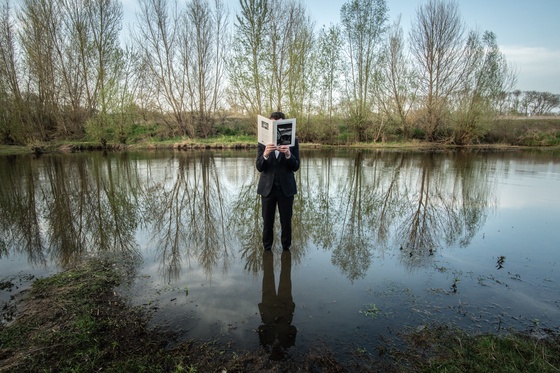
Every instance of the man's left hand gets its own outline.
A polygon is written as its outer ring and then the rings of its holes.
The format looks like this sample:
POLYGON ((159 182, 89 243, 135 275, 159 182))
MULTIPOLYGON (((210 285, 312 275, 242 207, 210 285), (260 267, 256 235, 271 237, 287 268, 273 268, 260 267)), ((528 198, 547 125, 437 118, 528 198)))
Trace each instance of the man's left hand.
POLYGON ((289 146, 285 145, 283 145, 278 147, 278 150, 285 155, 286 158, 290 158, 291 156, 291 154, 289 146))

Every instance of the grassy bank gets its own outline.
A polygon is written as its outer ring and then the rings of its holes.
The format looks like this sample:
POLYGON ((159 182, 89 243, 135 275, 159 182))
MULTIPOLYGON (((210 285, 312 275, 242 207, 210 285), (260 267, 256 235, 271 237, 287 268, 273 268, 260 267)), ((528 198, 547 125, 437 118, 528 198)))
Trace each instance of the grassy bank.
MULTIPOLYGON (((451 134, 444 131, 437 142, 426 141, 421 137, 415 137, 406 141, 397 133, 384 137, 384 141, 358 143, 352 140, 354 137, 343 124, 336 125, 338 129, 332 133, 327 131, 334 124, 312 121, 306 125, 313 127, 317 133, 312 136, 302 126, 300 141, 301 148, 333 147, 422 149, 459 148, 525 148, 560 149, 560 117, 556 116, 547 117, 501 117, 487 124, 482 134, 468 146, 453 144, 451 134)), ((207 138, 168 137, 161 127, 154 124, 135 124, 126 137, 124 145, 113 136, 108 138, 104 149, 100 142, 86 139, 69 141, 34 142, 27 146, 0 145, 0 155, 14 154, 108 150, 117 151, 171 149, 179 150, 198 149, 243 149, 256 147, 256 135, 252 134, 254 122, 246 118, 229 118, 226 125, 218 126, 217 135, 207 138)))
MULTIPOLYGON (((13 155, 47 153, 68 153, 86 151, 135 151, 174 150, 178 151, 208 149, 256 149, 257 145, 255 141, 249 141, 233 136, 231 137, 223 137, 198 141, 190 140, 149 142, 130 145, 110 144, 105 150, 99 144, 78 142, 53 143, 42 146, 40 149, 23 146, 5 145, 0 145, 0 155, 13 155)), ((404 142, 364 143, 357 143, 342 145, 335 145, 312 143, 300 143, 300 149, 323 149, 336 148, 359 149, 391 149, 414 150, 463 149, 523 149, 560 150, 560 145, 550 146, 541 146, 537 145, 525 146, 506 144, 480 144, 468 146, 458 146, 447 144, 414 141, 404 142)))
POLYGON ((88 372, 99 371, 122 372, 342 372, 434 372, 485 372, 503 371, 512 372, 556 372, 560 370, 560 337, 541 330, 531 335, 514 333, 504 336, 484 335, 470 336, 457 329, 447 326, 431 326, 403 335, 401 347, 387 346, 374 355, 359 352, 343 361, 337 361, 329 351, 319 346, 296 360, 271 361, 263 351, 242 351, 230 346, 191 341, 178 344, 174 342, 174 335, 169 331, 148 328, 146 309, 130 307, 128 301, 117 294, 116 287, 123 279, 118 266, 106 260, 91 260, 85 264, 47 278, 36 280, 30 290, 17 295, 12 305, 4 309, 3 314, 12 314, 16 317, 7 324, 0 326, 0 372, 88 372))

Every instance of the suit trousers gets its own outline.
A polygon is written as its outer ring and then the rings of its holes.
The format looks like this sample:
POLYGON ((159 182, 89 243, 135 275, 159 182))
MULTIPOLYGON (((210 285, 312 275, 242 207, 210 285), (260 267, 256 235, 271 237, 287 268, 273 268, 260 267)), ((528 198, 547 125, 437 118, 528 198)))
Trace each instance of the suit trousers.
POLYGON ((274 236, 274 226, 276 207, 278 205, 281 227, 281 240, 282 248, 285 250, 289 249, 291 245, 292 233, 292 227, 291 220, 292 220, 294 196, 286 197, 278 186, 273 186, 271 191, 268 196, 261 196, 262 207, 263 229, 262 239, 264 249, 269 250, 272 248, 274 236))

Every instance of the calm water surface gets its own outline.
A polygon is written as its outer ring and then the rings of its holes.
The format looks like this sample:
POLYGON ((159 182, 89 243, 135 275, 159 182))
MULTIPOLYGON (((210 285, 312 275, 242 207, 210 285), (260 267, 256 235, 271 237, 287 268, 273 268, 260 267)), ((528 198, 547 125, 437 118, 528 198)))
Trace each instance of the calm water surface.
POLYGON ((302 151, 301 169, 297 174, 299 191, 295 201, 293 248, 285 254, 278 245, 269 256, 261 250, 260 200, 256 193, 255 151, 169 152, 106 154, 94 153, 0 158, 0 282, 14 286, 1 286, 0 301, 5 304, 14 293, 29 286, 30 279, 56 273, 90 255, 112 255, 130 270, 130 282, 118 290, 152 311, 153 323, 177 330, 183 338, 235 343, 239 347, 272 351, 272 346, 290 356, 324 344, 343 354, 360 349, 373 353, 376 346, 402 331, 435 323, 454 323, 474 333, 507 331, 511 327, 524 330, 538 327, 559 330, 560 312, 558 289, 560 282, 560 155, 550 152, 480 152, 302 151))

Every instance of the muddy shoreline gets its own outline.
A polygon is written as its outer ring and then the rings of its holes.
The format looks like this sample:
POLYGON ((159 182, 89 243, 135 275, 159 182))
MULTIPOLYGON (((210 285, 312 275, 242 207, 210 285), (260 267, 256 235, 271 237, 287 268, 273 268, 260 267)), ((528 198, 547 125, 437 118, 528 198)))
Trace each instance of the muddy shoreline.
POLYGON ((557 371, 560 366, 560 336, 553 330, 533 330, 529 333, 512 333, 506 336, 479 335, 471 336, 449 325, 434 325, 399 336, 403 343, 397 347, 389 342, 373 354, 358 350, 340 362, 328 348, 318 345, 305 353, 288 355, 278 360, 272 360, 270 352, 261 348, 254 351, 240 350, 235 346, 191 340, 178 343, 172 331, 149 327, 149 311, 144 308, 131 306, 130 302, 115 290, 124 278, 124 271, 113 261, 91 259, 85 263, 55 275, 35 280, 31 288, 14 294, 11 301, 2 310, 3 319, 12 319, 0 326, 0 372, 29 372, 43 370, 46 366, 51 371, 84 371, 217 372, 393 372, 432 371, 438 367, 468 371, 482 367, 490 371, 503 368, 502 364, 509 364, 507 371, 557 371))

